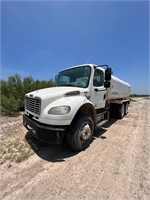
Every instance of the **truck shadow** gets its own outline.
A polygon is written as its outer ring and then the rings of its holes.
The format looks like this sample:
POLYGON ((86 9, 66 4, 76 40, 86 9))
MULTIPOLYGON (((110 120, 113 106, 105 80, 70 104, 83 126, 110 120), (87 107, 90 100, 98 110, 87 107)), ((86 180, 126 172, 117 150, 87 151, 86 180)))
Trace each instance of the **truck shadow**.
MULTIPOLYGON (((42 142, 38 140, 29 132, 27 132, 25 136, 25 139, 35 153, 41 158, 47 161, 52 162, 64 162, 66 158, 72 157, 78 154, 79 153, 72 150, 65 144, 58 145, 56 144, 50 144, 42 142)), ((103 135, 107 132, 107 128, 117 121, 115 119, 111 119, 108 123, 107 126, 103 127, 104 128, 99 128, 95 134, 94 135, 93 140, 95 140, 97 138, 103 139, 107 139, 107 137, 103 135)))
POLYGON ((29 132, 27 132, 25 136, 25 138, 27 142, 35 153, 41 158, 47 161, 52 162, 61 162, 65 161, 65 159, 76 155, 79 153, 72 150, 64 144, 59 145, 55 144, 50 144, 42 142, 38 140, 29 132))
POLYGON ((108 128, 113 124, 119 120, 116 118, 110 118, 109 122, 103 127, 108 128))
POLYGON ((108 128, 118 120, 115 118, 111 118, 107 124, 100 128, 98 128, 97 132, 93 135, 97 138, 103 139, 107 139, 108 138, 104 135, 105 133, 106 131, 107 133, 107 128, 108 128))

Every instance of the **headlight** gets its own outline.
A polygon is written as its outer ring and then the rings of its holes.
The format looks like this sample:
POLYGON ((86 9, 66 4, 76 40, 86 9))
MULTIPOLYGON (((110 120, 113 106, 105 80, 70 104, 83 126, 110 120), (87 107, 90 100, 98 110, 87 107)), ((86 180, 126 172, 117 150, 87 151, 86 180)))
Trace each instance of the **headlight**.
POLYGON ((48 112, 48 114, 60 115, 67 114, 70 112, 71 108, 68 106, 60 106, 58 107, 52 107, 48 112))

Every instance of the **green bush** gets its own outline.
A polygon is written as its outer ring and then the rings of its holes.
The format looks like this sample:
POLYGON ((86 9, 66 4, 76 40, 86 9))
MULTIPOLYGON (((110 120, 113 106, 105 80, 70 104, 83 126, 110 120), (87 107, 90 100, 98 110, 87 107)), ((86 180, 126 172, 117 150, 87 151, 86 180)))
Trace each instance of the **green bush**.
POLYGON ((31 76, 23 78, 23 80, 19 74, 15 74, 15 75, 10 76, 9 75, 8 80, 1 80, 0 88, 1 92, 1 106, 0 108, 2 113, 9 114, 13 114, 20 111, 23 111, 24 107, 24 97, 26 93, 39 89, 50 87, 52 87, 54 84, 52 80, 45 81, 43 80, 34 80, 31 76))
POLYGON ((134 98, 139 97, 149 97, 150 95, 144 94, 131 94, 130 97, 136 97, 134 98))

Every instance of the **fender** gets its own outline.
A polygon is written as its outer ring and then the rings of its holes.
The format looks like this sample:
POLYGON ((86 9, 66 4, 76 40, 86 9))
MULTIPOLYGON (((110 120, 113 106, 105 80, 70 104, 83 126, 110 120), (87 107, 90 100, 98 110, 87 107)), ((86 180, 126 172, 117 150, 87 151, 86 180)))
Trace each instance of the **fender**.
POLYGON ((71 96, 67 97, 65 96, 61 98, 54 101, 46 107, 45 108, 41 114, 40 119, 41 122, 41 119, 43 123, 57 125, 70 125, 76 114, 81 107, 86 104, 89 104, 94 108, 93 104, 84 96, 71 96), (56 107, 63 106, 65 105, 70 106, 71 109, 69 113, 68 114, 58 115, 48 114, 48 112, 52 107, 56 107))

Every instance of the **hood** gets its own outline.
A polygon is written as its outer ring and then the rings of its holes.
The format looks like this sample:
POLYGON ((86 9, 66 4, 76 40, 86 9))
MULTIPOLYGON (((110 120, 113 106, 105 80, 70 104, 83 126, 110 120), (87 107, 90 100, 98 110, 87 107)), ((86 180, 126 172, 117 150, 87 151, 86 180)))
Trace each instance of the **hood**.
POLYGON ((31 98, 40 98, 41 100, 41 110, 44 110, 44 108, 52 103, 57 100, 63 98, 73 96, 84 95, 85 89, 76 87, 54 87, 50 88, 42 89, 35 91, 31 92, 25 95, 31 98))
POLYGON ((66 95, 75 95, 79 94, 78 95, 82 92, 86 90, 85 89, 76 87, 53 87, 51 88, 47 88, 34 91, 27 94, 26 95, 30 97, 40 97, 42 99, 46 99, 52 97, 60 97, 66 95))

